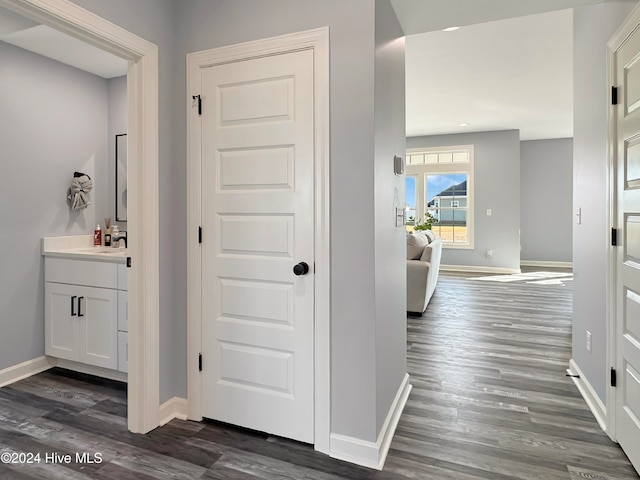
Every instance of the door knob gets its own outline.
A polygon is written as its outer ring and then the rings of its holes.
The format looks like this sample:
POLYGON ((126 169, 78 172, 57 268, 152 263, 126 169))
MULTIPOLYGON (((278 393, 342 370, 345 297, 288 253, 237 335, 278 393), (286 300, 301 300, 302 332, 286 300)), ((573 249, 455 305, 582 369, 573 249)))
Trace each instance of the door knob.
POLYGON ((300 262, 293 267, 293 273, 298 276, 307 274, 309 271, 309 265, 305 262, 300 262))

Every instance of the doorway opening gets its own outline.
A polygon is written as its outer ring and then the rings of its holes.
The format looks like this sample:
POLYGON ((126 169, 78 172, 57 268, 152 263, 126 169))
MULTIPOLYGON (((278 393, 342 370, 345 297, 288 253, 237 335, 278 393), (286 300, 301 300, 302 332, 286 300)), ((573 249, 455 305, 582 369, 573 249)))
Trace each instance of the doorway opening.
POLYGON ((158 426, 159 399, 158 293, 158 99, 158 57, 157 46, 72 3, 47 0, 0 0, 0 7, 41 23, 122 58, 128 61, 127 81, 128 139, 129 164, 128 169, 128 249, 132 262, 128 273, 129 295, 128 316, 137 320, 129 324, 128 427, 131 432, 145 433, 158 426))

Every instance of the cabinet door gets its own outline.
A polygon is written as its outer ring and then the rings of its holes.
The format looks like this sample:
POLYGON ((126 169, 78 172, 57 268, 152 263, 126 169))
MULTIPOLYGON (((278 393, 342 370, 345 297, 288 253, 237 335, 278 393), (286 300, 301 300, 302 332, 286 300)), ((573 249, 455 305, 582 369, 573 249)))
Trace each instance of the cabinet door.
POLYGON ((45 282, 45 354, 68 360, 79 361, 78 340, 78 325, 80 320, 77 314, 77 286, 45 282))
POLYGON ((85 363, 106 368, 118 369, 117 328, 118 309, 117 290, 75 286, 78 297, 79 335, 79 361, 85 363))

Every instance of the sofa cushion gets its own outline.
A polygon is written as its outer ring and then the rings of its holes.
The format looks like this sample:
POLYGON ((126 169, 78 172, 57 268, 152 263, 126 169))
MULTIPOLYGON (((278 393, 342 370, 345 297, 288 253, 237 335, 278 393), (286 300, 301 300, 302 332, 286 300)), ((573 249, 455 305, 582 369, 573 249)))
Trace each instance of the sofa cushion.
POLYGON ((441 250, 442 241, 440 238, 434 239, 434 240, 430 242, 428 246, 424 248, 423 252, 419 260, 423 262, 431 262, 432 260, 433 252, 436 250, 441 250))
POLYGON ((429 243, 429 239, 424 235, 419 233, 407 235, 407 260, 412 260, 419 259, 423 253, 424 249, 429 243))
POLYGON ((423 233, 428 238, 429 242, 430 243, 434 241, 436 237, 436 234, 431 230, 424 230, 423 233))

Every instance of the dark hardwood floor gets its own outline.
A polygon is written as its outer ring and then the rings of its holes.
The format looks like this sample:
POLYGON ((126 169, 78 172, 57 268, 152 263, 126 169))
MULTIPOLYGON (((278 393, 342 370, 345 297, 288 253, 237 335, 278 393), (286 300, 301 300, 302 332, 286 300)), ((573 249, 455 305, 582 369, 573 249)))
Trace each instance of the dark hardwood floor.
POLYGON ((55 369, 0 389, 0 452, 40 453, 41 463, 0 465, 0 479, 223 479, 227 480, 288 479, 303 480, 372 479, 386 480, 431 479, 438 480, 575 479, 610 480, 639 478, 621 450, 602 432, 565 372, 570 357, 571 311, 571 280, 520 279, 504 282, 443 275, 425 315, 408 319, 408 369, 414 386, 396 432, 384 470, 377 472, 338 461, 313 451, 310 446, 211 422, 199 423, 175 420, 143 437, 126 431, 126 393, 124 385, 55 369), (71 455, 71 462, 45 463, 45 454, 71 455), (87 452, 95 463, 76 462, 75 454, 87 452))

